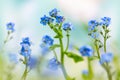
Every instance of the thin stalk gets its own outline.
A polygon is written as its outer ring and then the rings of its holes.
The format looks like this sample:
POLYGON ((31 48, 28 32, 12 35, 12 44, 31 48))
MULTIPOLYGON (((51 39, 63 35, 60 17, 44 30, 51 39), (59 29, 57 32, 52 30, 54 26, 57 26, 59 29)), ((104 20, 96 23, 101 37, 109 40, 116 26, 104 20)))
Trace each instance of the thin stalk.
POLYGON ((112 75, 110 71, 109 65, 107 63, 106 67, 107 65, 106 71, 108 75, 108 80, 112 80, 112 75))
POLYGON ((22 78, 22 80, 26 80, 27 74, 27 67, 26 65, 22 78))
POLYGON ((63 45, 62 38, 59 38, 60 45, 61 57, 61 63, 62 71, 66 80, 71 80, 71 79, 67 74, 64 64, 64 49, 63 45))
POLYGON ((25 68, 22 78, 22 80, 26 80, 28 71, 27 61, 27 57, 25 57, 25 68))
POLYGON ((66 34, 67 38, 67 45, 65 51, 65 53, 68 49, 69 45, 69 35, 70 37, 68 30, 67 32, 67 36, 66 34))
POLYGON ((88 70, 89 74, 88 74, 89 76, 89 80, 92 80, 93 76, 93 74, 91 64, 89 56, 88 59, 88 70))
POLYGON ((106 38, 107 34, 105 31, 104 42, 104 51, 106 54, 106 44, 107 36, 106 38))
POLYGON ((95 41, 95 45, 98 57, 100 60, 100 53, 99 48, 97 42, 98 41, 95 41))
MULTIPOLYGON (((109 65, 110 64, 106 63, 106 68, 105 68, 107 73, 108 79, 108 80, 112 80, 112 76, 109 65)), ((107 52, 106 47, 107 35, 107 31, 106 33, 107 28, 105 26, 104 32, 105 30, 104 41, 104 52, 106 53, 107 52)))
POLYGON ((5 40, 4 39, 4 44, 6 44, 9 40, 10 32, 8 32, 8 33, 5 40))
POLYGON ((61 35, 62 32, 61 31, 62 23, 59 27, 59 29, 57 29, 52 25, 49 24, 50 28, 53 29, 54 32, 59 36, 60 36, 59 39, 60 45, 60 49, 61 57, 60 58, 62 71, 66 80, 72 80, 67 74, 64 64, 64 48, 62 40, 62 36, 61 38, 62 34, 61 35))
POLYGON ((64 50, 63 43, 61 38, 59 38, 60 45, 61 53, 61 64, 65 65, 64 64, 64 52, 63 54, 64 50))
POLYGON ((53 50, 53 54, 54 52, 55 57, 57 60, 58 62, 58 58, 55 50, 53 50))

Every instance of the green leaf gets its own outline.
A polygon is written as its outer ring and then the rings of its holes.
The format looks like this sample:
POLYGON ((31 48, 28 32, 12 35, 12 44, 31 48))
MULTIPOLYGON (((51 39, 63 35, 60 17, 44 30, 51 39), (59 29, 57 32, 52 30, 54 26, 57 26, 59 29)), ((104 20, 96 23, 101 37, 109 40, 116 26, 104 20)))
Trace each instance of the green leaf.
POLYGON ((54 38, 59 38, 59 35, 55 35, 57 36, 54 36, 54 38))
POLYGON ((64 36, 60 35, 56 34, 58 35, 54 36, 54 38, 62 38, 64 36))
POLYGON ((65 52, 65 53, 67 56, 68 57, 73 59, 75 61, 73 62, 77 62, 76 63, 84 60, 83 57, 80 56, 72 52, 65 52))
POLYGON ((60 45, 59 44, 55 44, 53 45, 48 49, 53 50, 56 48, 60 47, 60 45))

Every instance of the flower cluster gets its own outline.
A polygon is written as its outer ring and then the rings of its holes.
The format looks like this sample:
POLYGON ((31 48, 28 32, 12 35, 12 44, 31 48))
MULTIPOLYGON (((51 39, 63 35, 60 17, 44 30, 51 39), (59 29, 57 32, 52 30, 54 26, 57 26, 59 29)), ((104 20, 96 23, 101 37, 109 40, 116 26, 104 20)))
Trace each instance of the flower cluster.
POLYGON ((44 25, 46 25, 51 23, 55 20, 51 18, 45 15, 43 15, 45 16, 41 18, 41 22, 40 23, 44 25))
MULTIPOLYGON (((89 29, 88 27, 89 33, 89 34, 92 38, 97 39, 99 37, 99 33, 98 26, 102 26, 104 30, 106 26, 107 28, 109 26, 111 22, 111 18, 107 17, 104 17, 100 19, 103 21, 99 22, 95 21, 97 20, 90 20, 88 23, 89 29)), ((104 35, 103 34, 103 32, 102 34, 100 30, 100 34, 104 35)))
POLYGON ((108 27, 109 26, 111 22, 111 18, 107 17, 105 17, 101 18, 102 22, 100 24, 100 25, 108 27))
POLYGON ((45 15, 42 17, 40 23, 44 25, 50 24, 54 22, 52 21, 56 20, 56 24, 57 22, 58 24, 63 22, 64 21, 64 17, 59 15, 58 14, 59 11, 55 8, 54 10, 53 8, 53 10, 49 12, 50 17, 49 17, 45 15), (54 18, 55 18, 55 19, 54 20, 54 18))
POLYGON ((37 59, 35 57, 31 56, 31 50, 30 46, 31 48, 31 43, 29 39, 29 37, 25 37, 24 39, 23 37, 21 44, 20 42, 21 48, 20 54, 24 57, 24 60, 22 60, 24 64, 30 68, 31 69, 35 67, 37 62, 37 59))
POLYGON ((43 37, 42 41, 42 45, 41 46, 44 53, 45 53, 51 50, 52 52, 53 50, 54 56, 55 58, 50 59, 48 63, 48 67, 52 69, 57 69, 59 65, 63 66, 61 67, 65 77, 66 75, 67 77, 64 78, 68 78, 68 76, 66 70, 65 72, 64 63, 64 55, 66 55, 74 59, 74 61, 78 62, 77 61, 83 60, 80 56, 81 59, 75 59, 77 57, 78 58, 80 57, 78 56, 79 55, 71 54, 70 52, 70 56, 69 55, 69 53, 67 53, 67 51, 69 47, 69 35, 70 37, 69 31, 73 30, 72 29, 72 24, 69 22, 64 22, 65 20, 64 16, 59 15, 59 12, 61 11, 59 11, 55 8, 49 12, 49 16, 44 15, 44 16, 40 18, 40 23, 43 25, 48 25, 53 31, 54 33, 55 31, 56 36, 55 34, 54 38, 59 40, 59 44, 53 44, 53 40, 54 41, 51 37, 47 35, 43 37), (63 31, 67 32, 66 33, 67 40, 67 44, 66 49, 64 49, 63 40, 62 40, 64 36, 63 35, 63 31), (56 48, 60 48, 60 52, 61 56, 60 57, 60 62, 58 57, 57 59, 58 56, 55 50, 56 48), (46 46, 47 44, 47 48, 46 46))
POLYGON ((103 21, 99 22, 95 21, 97 20, 93 20, 89 21, 88 25, 89 27, 89 34, 94 40, 94 44, 96 49, 97 55, 97 56, 102 67, 106 70, 108 77, 109 80, 112 80, 112 77, 110 69, 111 69, 109 64, 112 60, 113 58, 113 54, 112 53, 108 53, 107 50, 107 45, 106 47, 107 39, 110 37, 109 34, 110 31, 108 27, 109 26, 111 22, 111 18, 107 17, 104 17, 100 19, 103 21), (104 54, 100 54, 100 48, 102 48, 103 46, 104 54), (101 39, 103 40, 99 39, 100 34, 101 35, 103 39, 101 39), (101 27, 98 27, 99 26, 101 27))
POLYGON ((31 42, 29 41, 29 37, 25 37, 24 39, 23 37, 21 44, 20 42, 21 47, 21 51, 20 54, 25 57, 30 57, 31 53, 31 48, 30 50, 31 42))
MULTIPOLYGON (((50 11, 49 13, 49 16, 44 15, 43 17, 41 17, 40 22, 42 25, 47 25, 48 24, 52 28, 53 27, 53 23, 55 21, 56 22, 55 25, 61 25, 65 21, 65 18, 64 17, 58 14, 58 12, 60 12, 60 11, 58 11, 55 7, 53 10, 50 11), (50 16, 50 17, 49 17, 50 16), (52 25, 52 26, 51 26, 52 25)), ((67 30, 72 30, 72 24, 68 22, 68 23, 65 23, 62 25, 63 26, 63 30, 67 31, 67 30)))
POLYGON ((95 30, 95 28, 100 24, 95 20, 90 20, 88 23, 89 28, 87 29, 90 31, 95 30))

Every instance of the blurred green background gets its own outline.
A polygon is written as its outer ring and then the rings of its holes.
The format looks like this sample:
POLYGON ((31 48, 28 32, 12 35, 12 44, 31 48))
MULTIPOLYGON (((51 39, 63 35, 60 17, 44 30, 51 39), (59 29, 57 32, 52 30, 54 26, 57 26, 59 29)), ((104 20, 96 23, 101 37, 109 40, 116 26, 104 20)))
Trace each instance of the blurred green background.
MULTIPOLYGON (((79 47, 86 44, 91 44, 92 41, 91 40, 88 36, 87 25, 89 20, 94 19, 100 20, 100 18, 106 16, 111 17, 112 21, 111 19, 112 22, 110 26, 111 32, 111 38, 108 42, 108 47, 109 51, 111 51, 119 55, 120 43, 120 36, 119 38, 120 32, 120 21, 119 23, 120 18, 119 13, 120 15, 120 9, 119 11, 120 4, 120 0, 0 0, 0 48, 4 47, 3 46, 3 42, 7 34, 6 27, 6 23, 10 22, 14 22, 15 24, 15 33, 13 33, 14 39, 9 42, 4 48, 4 52, 7 53, 19 53, 20 48, 19 44, 22 38, 27 36, 30 37, 33 44, 32 49, 32 54, 35 55, 39 55, 40 51, 40 49, 39 47, 42 36, 46 34, 53 36, 55 34, 46 26, 44 26, 40 24, 40 17, 41 17, 46 14, 48 15, 48 13, 51 9, 56 8, 61 11, 59 13, 66 17, 66 22, 70 22, 74 25, 74 29, 75 30, 71 31, 71 37, 70 42, 74 44, 79 47)), ((67 66, 71 66, 67 68, 67 69, 70 75, 75 76, 79 79, 80 73, 81 73, 80 70, 84 69, 86 65, 87 64, 82 63, 74 64, 75 63, 68 59, 66 62, 67 66), (73 64, 75 65, 70 65, 73 64)), ((22 64, 17 64, 19 65, 16 71, 15 69, 15 73, 16 72, 20 75, 22 74, 22 70, 20 66, 22 64)), ((35 78, 37 76, 34 74, 30 74, 35 78)), ((58 73, 61 71, 57 72, 58 71, 54 72, 52 73, 58 73)), ((56 78, 51 78, 51 80, 53 80, 56 78)), ((30 79, 33 80, 33 79, 34 78, 30 79)), ((43 80, 48 80, 46 79, 45 79, 43 80)), ((59 80, 64 80, 62 79, 61 79, 59 80)), ((19 80, 19 75, 18 78, 19 80)))

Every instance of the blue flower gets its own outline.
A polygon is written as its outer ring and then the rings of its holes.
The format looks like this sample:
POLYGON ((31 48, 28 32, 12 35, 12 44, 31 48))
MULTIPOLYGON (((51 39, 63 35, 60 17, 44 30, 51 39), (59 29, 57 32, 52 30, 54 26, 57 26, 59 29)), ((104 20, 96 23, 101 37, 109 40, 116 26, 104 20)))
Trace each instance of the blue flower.
POLYGON ((29 57, 31 53, 31 48, 30 50, 31 43, 32 42, 30 42, 28 37, 24 37, 26 38, 23 38, 21 44, 20 42, 21 48, 20 54, 25 57, 29 57))
POLYGON ((9 58, 10 62, 12 62, 16 64, 18 63, 18 56, 16 54, 12 53, 10 55, 9 53, 9 58))
POLYGON ((89 74, 88 70, 84 70, 83 69, 82 74, 87 76, 89 74))
POLYGON ((53 70, 57 70, 60 64, 57 60, 56 58, 53 58, 49 60, 48 64, 48 68, 52 69, 53 70))
POLYGON ((89 29, 88 27, 89 31, 91 31, 95 29, 95 27, 96 27, 100 24, 95 20, 90 20, 88 23, 89 29))
POLYGON ((49 52, 50 52, 49 46, 45 44, 42 44, 40 45, 41 49, 41 53, 44 55, 49 52))
POLYGON ((93 32, 92 34, 91 32, 91 36, 94 40, 95 39, 99 37, 99 33, 97 32, 93 32))
POLYGON ((25 37, 24 39, 23 37, 21 44, 20 42, 21 45, 28 44, 30 46, 31 46, 31 42, 29 41, 29 37, 25 37))
POLYGON ((53 45, 54 40, 50 37, 50 36, 47 35, 43 36, 42 41, 42 42, 49 46, 53 45))
POLYGON ((8 32, 9 31, 14 32, 15 31, 14 26, 16 25, 12 22, 10 22, 6 24, 8 32))
POLYGON ((44 25, 46 25, 53 22, 55 20, 51 18, 46 16, 45 14, 41 19, 40 23, 44 25))
POLYGON ((83 46, 79 49, 79 53, 80 52, 82 56, 88 56, 89 57, 93 55, 93 51, 92 47, 87 45, 88 46, 83 46))
POLYGON ((102 64, 106 62, 107 63, 111 62, 113 58, 113 54, 111 53, 105 53, 101 55, 100 64, 102 64))
POLYGON ((25 46, 22 46, 20 54, 25 57, 29 57, 31 54, 31 50, 29 46, 27 45, 23 45, 25 46))
POLYGON ((72 30, 72 28, 73 28, 71 23, 64 23, 62 27, 63 27, 63 30, 67 31, 68 30, 72 30))
POLYGON ((35 68, 37 64, 37 58, 35 57, 30 57, 28 60, 27 64, 30 69, 35 68))
POLYGON ((49 15, 52 17, 56 17, 59 11, 55 8, 49 12, 49 15))
POLYGON ((63 22, 65 19, 63 16, 56 16, 56 21, 58 24, 63 22))
POLYGON ((103 27, 104 26, 108 27, 109 26, 111 22, 111 18, 107 17, 105 17, 101 18, 102 22, 100 23, 103 27))

